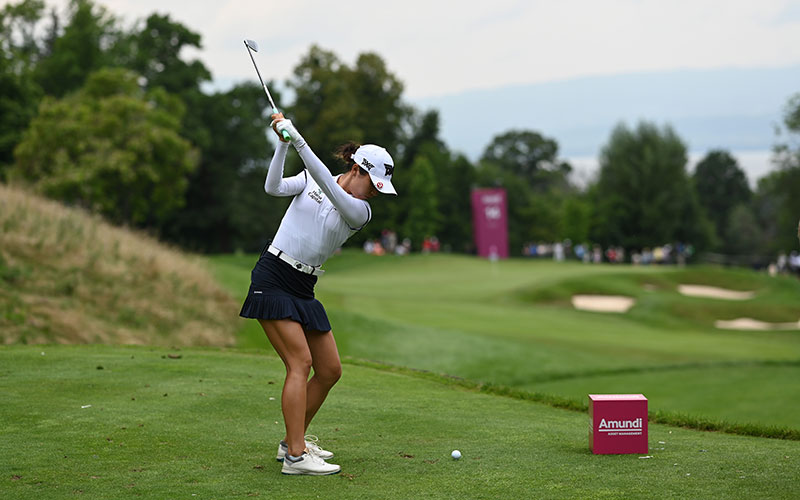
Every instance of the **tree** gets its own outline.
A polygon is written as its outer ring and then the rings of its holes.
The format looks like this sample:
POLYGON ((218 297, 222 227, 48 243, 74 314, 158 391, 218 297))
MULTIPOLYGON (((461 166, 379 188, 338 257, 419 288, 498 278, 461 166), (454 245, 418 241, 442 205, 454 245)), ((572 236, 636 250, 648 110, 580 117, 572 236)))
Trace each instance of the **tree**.
MULTIPOLYGON (((0 178, 6 177, 3 163, 14 163, 14 151, 28 128, 27 144, 20 147, 14 178, 27 180, 53 196, 92 208, 113 218, 157 230, 163 238, 201 251, 257 250, 267 235, 277 227, 287 200, 267 197, 262 188, 267 163, 272 151, 265 135, 268 122, 264 92, 254 84, 239 86, 230 91, 206 95, 200 85, 211 77, 203 63, 185 56, 187 48, 201 48, 201 36, 166 15, 153 14, 124 31, 112 15, 91 0, 70 0, 63 22, 53 11, 49 27, 42 0, 23 0, 17 5, 5 5, 0 14, 0 178), (144 145, 155 140, 176 140, 172 153, 173 172, 164 171, 155 176, 170 184, 174 204, 151 203, 137 176, 142 173, 127 160, 145 157, 144 145), (104 67, 133 69, 137 80, 117 94, 97 96, 86 90, 97 85, 86 77, 104 67), (112 187, 115 182, 137 184, 127 200, 118 199, 118 210, 111 206, 112 187), (68 171, 92 182, 83 186, 65 176, 68 171), (147 134, 134 126, 140 123, 157 124, 147 134), (40 108, 44 114, 34 127, 30 122, 40 108), (113 158, 103 169, 102 150, 113 158), (64 163, 45 167, 46 159, 57 159, 64 163), (168 124, 157 123, 165 112, 171 116, 168 124), (46 132, 43 123, 56 123, 56 129, 46 132), (58 98, 39 103, 45 93, 58 98), (42 179, 55 174, 49 186, 42 179), (57 112, 65 115, 59 124, 56 119, 57 112), (138 204, 133 193, 143 193, 138 204), (90 124, 89 112, 98 114, 90 124), (253 231, 253 226, 263 224, 263 229, 253 231), (122 135, 133 131, 127 140, 122 135)), ((167 154, 159 149, 152 162, 166 161, 167 154)), ((365 62, 364 68, 376 66, 365 62)))
MULTIPOLYGON (((404 227, 414 202, 418 201, 416 193, 413 198, 409 197, 411 168, 417 157, 404 154, 409 143, 413 141, 416 151, 430 140, 437 141, 438 119, 427 122, 427 131, 435 130, 434 136, 422 137, 415 134, 418 116, 402 100, 403 84, 390 72, 381 58, 375 53, 361 53, 352 67, 341 61, 334 53, 314 45, 294 69, 292 77, 285 84, 295 95, 294 101, 287 109, 286 115, 293 120, 316 154, 335 174, 345 166, 333 153, 341 144, 351 141, 361 144, 374 143, 386 148, 394 158, 396 170, 393 181, 400 195, 396 198, 381 197, 372 201, 374 223, 369 225, 350 240, 350 244, 360 244, 366 239, 378 237, 384 228, 398 229, 404 227)), ((296 171, 300 162, 291 154, 287 161, 289 172, 296 171)), ((434 164, 437 177, 440 165, 434 164)))
POLYGON ((118 54, 126 66, 142 75, 146 80, 148 88, 161 87, 173 94, 179 95, 192 90, 199 91, 201 83, 212 79, 209 71, 199 60, 185 61, 181 56, 181 52, 188 47, 202 49, 201 36, 180 23, 172 21, 168 15, 151 14, 145 21, 143 26, 129 34, 123 44, 123 50, 129 52, 118 54))
MULTIPOLYGON (((438 185, 443 189, 448 189, 447 180, 442 179, 443 170, 446 169, 445 163, 449 162, 449 155, 443 154, 446 150, 438 137, 439 133, 439 120, 436 111, 423 114, 413 113, 409 119, 410 127, 410 132, 401 145, 394 150, 395 170, 393 182, 398 192, 398 197, 386 200, 381 197, 373 202, 374 212, 373 218, 381 221, 382 226, 388 228, 402 228, 415 199, 413 195, 409 196, 411 187, 410 168, 420 155, 425 156, 432 164, 438 185)), ((376 238, 381 228, 375 226, 365 228, 364 238, 376 238)), ((445 208, 445 203, 438 203, 439 207, 445 208)), ((437 192, 437 196, 441 197, 441 192, 437 192)))
POLYGON ((669 126, 661 130, 653 124, 641 122, 634 131, 621 124, 615 128, 608 143, 601 152, 599 180, 592 190, 594 203, 596 207, 592 239, 603 245, 621 245, 629 249, 638 249, 673 242, 691 234, 698 240, 686 241, 700 248, 708 244, 710 235, 705 234, 702 211, 698 207, 686 173, 687 153, 685 145, 669 126))
MULTIPOLYGON (((472 223, 471 196, 471 189, 475 182, 475 167, 462 155, 454 155, 445 149, 441 154, 442 160, 433 159, 437 179, 439 211, 442 223, 438 232, 438 237, 444 248, 462 252, 471 253, 474 249, 474 241, 472 223)), ((413 203, 414 192, 409 197, 413 203)))
POLYGON ((397 156, 404 126, 411 115, 410 109, 401 102, 402 85, 396 77, 388 71, 383 61, 378 55, 371 53, 360 54, 354 67, 350 68, 333 53, 314 45, 294 69, 293 76, 286 84, 295 94, 295 100, 287 110, 287 116, 293 120, 321 160, 330 167, 337 164, 332 152, 340 145, 349 141, 378 144, 397 156))
POLYGON ((201 36, 180 23, 174 21, 167 15, 151 14, 143 23, 139 23, 111 49, 111 54, 116 64, 126 67, 142 75, 144 84, 148 89, 163 88, 168 92, 179 97, 185 104, 186 110, 182 120, 181 135, 203 151, 209 148, 214 139, 209 130, 213 124, 204 121, 205 115, 203 108, 206 104, 206 96, 201 90, 202 83, 211 79, 210 71, 199 60, 185 60, 186 48, 202 49, 201 36))
POLYGON ((348 73, 349 84, 348 89, 353 93, 356 110, 354 121, 363 134, 360 142, 378 144, 390 151, 396 151, 402 140, 402 131, 411 114, 409 107, 402 102, 403 84, 388 69, 382 58, 374 53, 362 53, 357 58, 355 65, 348 73))
POLYGON ((429 110, 423 113, 411 111, 408 120, 408 124, 410 132, 405 139, 402 145, 402 164, 411 165, 422 148, 429 145, 439 152, 446 152, 448 149, 440 137, 440 119, 438 111, 434 110, 429 110))
POLYGON ((287 87, 295 93, 294 101, 285 114, 294 122, 321 160, 330 168, 339 165, 332 154, 339 145, 349 141, 361 142, 365 132, 356 124, 357 97, 349 87, 348 69, 333 52, 327 51, 314 45, 294 69, 293 76, 287 83, 287 87))
POLYGON ((448 223, 441 225, 437 235, 444 248, 468 249, 471 241, 471 226, 469 196, 473 169, 467 161, 467 169, 461 168, 466 159, 453 158, 439 137, 438 113, 434 111, 423 113, 413 113, 409 120, 409 133, 397 147, 398 153, 394 153, 395 167, 393 182, 398 192, 398 197, 377 197, 370 201, 373 211, 373 220, 381 222, 369 225, 352 238, 352 243, 358 245, 369 239, 378 238, 384 228, 400 230, 406 226, 405 222, 413 206, 419 201, 411 185, 412 176, 411 167, 418 157, 424 157, 433 166, 437 189, 432 195, 436 197, 441 220, 448 223))
POLYGON ((540 192, 546 191, 554 187, 564 187, 567 183, 567 177, 571 170, 571 166, 567 163, 558 159, 558 143, 553 139, 546 138, 537 132, 527 130, 512 130, 493 138, 481 157, 481 162, 491 163, 514 172, 534 189, 540 192))
POLYGON ((409 187, 415 201, 411 206, 403 228, 403 235, 411 239, 413 247, 419 248, 425 238, 436 235, 438 231, 440 222, 438 214, 438 203, 436 195, 437 184, 433 166, 429 160, 423 156, 418 156, 414 163, 409 170, 408 175, 410 180, 409 187))
POLYGON ((414 128, 414 135, 404 148, 406 154, 402 157, 403 169, 395 170, 399 195, 396 200, 388 200, 375 205, 382 207, 392 207, 395 225, 390 227, 403 227, 408 216, 420 201, 414 184, 417 173, 415 169, 404 167, 410 161, 412 165, 420 158, 424 158, 433 168, 436 189, 424 195, 434 197, 437 212, 430 214, 440 222, 435 233, 443 249, 470 252, 473 246, 471 200, 470 193, 475 181, 475 168, 464 156, 452 154, 438 137, 438 115, 433 112, 425 114, 422 127, 414 128))
POLYGON ((209 136, 214 138, 205 146, 198 168, 190 174, 185 206, 162 224, 162 234, 170 240, 192 249, 214 252, 228 252, 240 249, 257 252, 269 235, 275 233, 289 200, 267 196, 263 188, 268 163, 273 151, 266 139, 270 121, 263 111, 269 106, 264 92, 256 83, 237 85, 229 91, 204 96, 199 106, 201 123, 207 124, 209 136))
MULTIPOLYGON (((694 188, 700 204, 705 210, 706 215, 713 223, 718 236, 723 237, 728 233, 727 229, 730 221, 730 216, 734 207, 748 203, 752 194, 747 182, 746 175, 737 162, 728 152, 720 150, 710 151, 697 165, 693 177, 694 188)), ((726 239, 725 246, 729 243, 726 239)))
POLYGON ((39 42, 36 38, 36 32, 44 12, 44 2, 40 0, 23 0, 17 4, 7 4, 0 11, 0 54, 2 54, 3 67, 14 73, 19 74, 31 69, 40 58, 42 54, 42 49, 39 42))
POLYGON ((0 181, 7 164, 11 164, 13 160, 13 148, 21 141, 22 133, 28 125, 35 114, 37 103, 42 92, 29 75, 25 74, 16 74, 7 68, 5 60, 0 59, 0 181))
POLYGON ((739 204, 731 209, 730 223, 725 227, 726 233, 722 235, 725 238, 726 244, 725 252, 733 255, 754 255, 760 253, 763 235, 757 220, 748 206, 744 204, 739 204))
POLYGON ((565 198, 574 192, 567 179, 572 166, 558 158, 558 145, 556 141, 545 137, 537 132, 524 130, 513 130, 494 137, 482 155, 477 174, 478 185, 488 187, 502 187, 506 189, 508 208, 509 246, 513 254, 519 254, 526 243, 538 241, 556 241, 562 239, 561 231, 560 208, 565 198))
POLYGON ((11 171, 12 178, 24 180, 46 195, 65 202, 79 205, 100 213, 117 223, 127 223, 141 226, 154 225, 182 204, 187 175, 197 164, 197 152, 178 134, 183 107, 181 102, 160 89, 146 93, 137 85, 139 75, 123 69, 103 69, 91 75, 82 89, 61 99, 45 98, 40 105, 38 116, 34 119, 15 151, 16 162, 11 171))
POLYGON ((35 36, 36 31, 44 12, 44 2, 40 0, 24 0, 18 4, 7 4, 0 11, 0 181, 4 176, 4 171, 13 161, 13 148, 21 141, 22 134, 35 114, 38 102, 43 92, 33 77, 33 71, 43 51, 35 36))
POLYGON ((589 241, 590 228, 591 222, 592 206, 581 197, 576 195, 566 199, 562 207, 561 226, 560 234, 563 238, 568 239, 577 244, 589 241))
POLYGON ((101 68, 115 65, 106 47, 113 47, 123 34, 118 30, 116 19, 103 7, 95 4, 90 0, 69 0, 69 21, 62 34, 52 33, 52 51, 38 63, 36 70, 36 79, 47 95, 60 97, 81 87, 86 80, 89 74, 101 68))
POLYGON ((787 103, 784 113, 783 127, 779 131, 779 141, 774 148, 773 162, 778 168, 759 181, 756 195, 755 208, 759 222, 770 244, 766 250, 770 252, 786 251, 792 248, 797 248, 797 241, 794 236, 797 220, 800 215, 800 148, 798 141, 800 137, 800 94, 795 94, 787 103))

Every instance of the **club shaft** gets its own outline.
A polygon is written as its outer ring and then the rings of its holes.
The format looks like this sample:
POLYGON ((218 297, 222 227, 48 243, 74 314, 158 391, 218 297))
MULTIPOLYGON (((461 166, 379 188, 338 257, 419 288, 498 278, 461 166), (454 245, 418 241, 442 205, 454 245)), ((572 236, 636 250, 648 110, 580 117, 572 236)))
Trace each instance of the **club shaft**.
POLYGON ((278 113, 278 110, 274 102, 267 86, 263 83, 262 84, 272 108, 273 113, 276 114, 278 113))
MULTIPOLYGON (((272 109, 272 114, 278 114, 279 112, 274 102, 270 92, 263 79, 258 68, 257 64, 255 60, 250 46, 247 40, 245 40, 245 45, 247 49, 253 64, 263 88, 267 96, 272 109)), ((291 138, 287 130, 283 130, 281 134, 285 142, 289 142, 291 138)))
POLYGON ((274 103, 273 99, 261 75, 257 65, 252 54, 250 47, 246 44, 250 57, 258 76, 263 88, 264 89, 274 113, 278 113, 277 107, 274 103))

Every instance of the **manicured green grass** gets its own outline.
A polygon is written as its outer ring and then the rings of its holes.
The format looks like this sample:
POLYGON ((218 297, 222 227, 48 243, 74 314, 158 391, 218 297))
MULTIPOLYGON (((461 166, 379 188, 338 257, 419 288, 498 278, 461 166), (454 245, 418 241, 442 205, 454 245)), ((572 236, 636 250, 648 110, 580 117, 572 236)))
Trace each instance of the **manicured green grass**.
MULTIPOLYGON (((796 377, 785 374, 768 363, 795 363, 800 360, 800 332, 737 332, 713 328, 713 319, 729 319, 748 314, 768 322, 800 318, 800 282, 790 278, 773 278, 747 270, 700 267, 677 268, 668 266, 634 267, 513 259, 494 263, 468 256, 432 255, 374 257, 349 250, 325 263, 328 272, 318 281, 317 294, 328 310, 342 355, 453 375, 476 381, 578 401, 587 393, 618 392, 643 393, 650 397, 650 409, 671 414, 688 414, 709 421, 787 427, 800 432, 800 421, 791 417, 800 413, 800 398, 790 396, 797 393, 796 377), (575 311, 568 302, 574 293, 608 293, 635 296, 637 303, 626 315, 575 311), (680 283, 710 285, 757 292, 755 299, 740 302, 684 297, 675 290, 680 283), (743 363, 751 383, 726 383, 726 372, 734 376, 743 363), (768 398, 768 394, 789 396, 768 398)), ((223 256, 211 260, 213 267, 233 292, 243 297, 256 256, 223 256)), ((240 346, 264 346, 263 333, 255 322, 241 321, 240 346)))
POLYGON ((432 376, 419 376, 366 363, 345 363, 344 375, 311 428, 334 453, 344 472, 330 477, 283 477, 273 456, 282 431, 279 403, 283 369, 279 359, 267 353, 202 349, 167 350, 163 348, 49 345, 0 347, 0 457, 0 488, 3 498, 287 498, 386 499, 407 498, 793 498, 800 476, 800 442, 702 432, 651 424, 649 459, 638 455, 596 456, 588 452, 587 415, 518 399, 477 392, 432 376), (458 462, 449 458, 450 450, 458 448, 465 456, 458 462))
POLYGON ((658 401, 661 408, 668 408, 673 411, 712 419, 716 418, 735 423, 758 422, 773 425, 798 428, 798 415, 792 411, 793 404, 787 402, 800 400, 800 362, 786 364, 753 364, 739 363, 727 365, 713 365, 697 367, 679 367, 672 369, 632 372, 622 374, 585 376, 530 384, 526 389, 539 392, 558 394, 576 401, 583 401, 588 393, 594 392, 611 394, 629 391, 646 394, 653 401, 658 401), (772 409, 771 413, 765 415, 765 408, 772 409), (707 413, 709 407, 713 407, 715 411, 707 413), (774 383, 782 380, 789 383, 774 383))

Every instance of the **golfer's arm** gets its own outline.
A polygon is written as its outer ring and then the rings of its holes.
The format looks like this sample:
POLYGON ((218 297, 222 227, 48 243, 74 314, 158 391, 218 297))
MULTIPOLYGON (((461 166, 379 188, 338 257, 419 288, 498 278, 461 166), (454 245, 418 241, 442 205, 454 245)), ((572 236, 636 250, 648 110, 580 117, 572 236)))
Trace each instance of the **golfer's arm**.
POLYGON ((312 177, 351 228, 358 229, 364 226, 370 219, 371 213, 367 202, 353 197, 338 185, 328 169, 314 153, 309 146, 305 144, 298 153, 312 177))
POLYGON ((266 193, 275 196, 291 196, 301 193, 305 187, 306 183, 305 173, 301 173, 296 176, 289 178, 283 178, 284 163, 289 144, 281 142, 276 149, 270 164, 264 186, 266 193))

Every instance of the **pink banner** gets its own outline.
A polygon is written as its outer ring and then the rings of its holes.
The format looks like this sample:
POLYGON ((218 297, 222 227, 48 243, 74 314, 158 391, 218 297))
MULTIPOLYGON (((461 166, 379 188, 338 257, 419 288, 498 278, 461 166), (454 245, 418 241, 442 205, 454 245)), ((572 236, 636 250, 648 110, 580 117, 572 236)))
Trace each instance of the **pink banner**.
POLYGON ((476 189, 472 191, 473 228, 478 255, 492 259, 499 258, 508 258, 507 206, 505 189, 500 188, 476 189))

